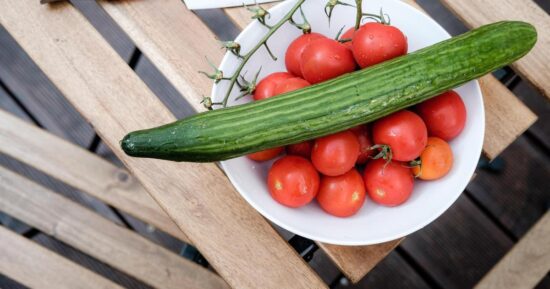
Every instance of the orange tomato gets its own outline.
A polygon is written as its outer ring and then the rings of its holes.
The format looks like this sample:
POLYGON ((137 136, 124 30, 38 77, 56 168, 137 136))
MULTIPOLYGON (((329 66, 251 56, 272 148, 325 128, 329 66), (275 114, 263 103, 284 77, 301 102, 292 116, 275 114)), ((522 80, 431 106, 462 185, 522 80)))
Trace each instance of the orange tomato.
POLYGON ((412 167, 412 171, 415 176, 423 180, 436 180, 446 175, 451 169, 453 162, 453 153, 448 143, 442 139, 437 137, 429 137, 425 148, 420 155, 420 164, 412 167))
POLYGON ((248 158, 253 160, 256 161, 266 161, 272 159, 276 157, 283 151, 284 147, 276 147, 274 148, 269 149, 261 151, 260 151, 247 155, 248 158))

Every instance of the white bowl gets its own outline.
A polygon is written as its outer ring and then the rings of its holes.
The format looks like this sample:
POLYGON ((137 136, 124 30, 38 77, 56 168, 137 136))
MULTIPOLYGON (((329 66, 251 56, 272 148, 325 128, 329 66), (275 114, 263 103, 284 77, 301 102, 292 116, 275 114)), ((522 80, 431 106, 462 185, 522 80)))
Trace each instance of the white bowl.
MULTIPOLYGON (((440 180, 428 182, 416 181, 412 197, 401 206, 390 208, 378 205, 368 198, 365 204, 357 214, 348 218, 338 218, 325 213, 315 201, 302 208, 294 209, 283 206, 271 198, 266 184, 267 174, 272 162, 258 163, 242 157, 222 162, 222 166, 230 180, 243 197, 266 218, 278 225, 296 234, 322 242, 343 245, 367 245, 385 242, 405 236, 422 228, 442 214, 457 199, 468 183, 474 171, 480 155, 484 136, 484 112, 481 92, 477 81, 472 81, 456 89, 465 102, 468 115, 464 132, 450 143, 456 160, 449 174, 440 180)), ((401 29, 408 38, 409 52, 414 51, 449 38, 449 34, 432 19, 414 8, 398 0, 363 0, 364 12, 377 13, 381 8, 391 16, 391 24, 401 29)), ((287 23, 271 37, 268 43, 274 54, 279 58, 273 62, 263 47, 251 59, 243 71, 248 71, 247 76, 251 77, 262 66, 260 79, 273 72, 285 71, 284 58, 286 47, 302 32, 287 23)), ((350 27, 354 25, 355 11, 353 7, 338 6, 334 11, 330 26, 323 11, 326 0, 307 0, 303 5, 303 9, 315 32, 334 37, 342 26, 350 27)), ((245 54, 265 33, 267 29, 255 20, 236 39, 241 45, 245 54)), ((279 20, 296 2, 291 0, 283 2, 269 10, 271 17, 267 23, 273 23, 279 20)), ((232 54, 227 53, 220 66, 226 75, 230 75, 240 61, 232 54)), ((212 97, 215 102, 221 100, 228 83, 223 81, 213 87, 212 97)), ((249 96, 237 102, 229 101, 230 105, 252 101, 249 96)), ((238 91, 234 89, 231 99, 238 95, 238 91)), ((298 12, 295 20, 301 19, 298 12)))

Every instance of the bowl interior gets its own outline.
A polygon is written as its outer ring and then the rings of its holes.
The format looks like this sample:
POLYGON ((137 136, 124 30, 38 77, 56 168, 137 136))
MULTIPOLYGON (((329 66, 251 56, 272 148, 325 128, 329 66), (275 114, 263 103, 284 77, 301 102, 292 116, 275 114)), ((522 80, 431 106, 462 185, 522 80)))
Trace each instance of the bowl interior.
MULTIPOLYGON (((428 224, 444 212, 457 199, 468 183, 474 171, 481 152, 484 133, 484 112, 481 92, 477 81, 472 81, 456 89, 465 103, 468 115, 465 128, 462 134, 450 143, 455 157, 455 161, 451 172, 441 180, 427 182, 417 181, 411 198, 403 205, 393 208, 384 207, 376 204, 368 198, 362 209, 355 215, 349 218, 338 218, 325 213, 315 201, 304 207, 297 209, 288 208, 279 204, 271 198, 266 185, 267 174, 272 162, 258 163, 242 157, 222 162, 222 166, 230 180, 240 193, 254 208, 271 221, 292 232, 311 239, 328 243, 344 245, 369 245, 397 239, 413 232, 428 224)), ((377 13, 381 8, 391 16, 391 24, 401 29, 408 38, 409 53, 451 37, 443 28, 425 14, 398 0, 370 0, 363 3, 364 12, 377 13)), ((251 77, 261 68, 260 79, 273 72, 285 71, 284 58, 285 51, 291 41, 301 34, 299 30, 287 23, 268 40, 268 44, 279 61, 272 61, 265 49, 261 48, 245 66, 246 76, 251 77)), ((339 6, 334 10, 330 25, 323 11, 325 1, 317 0, 308 0, 301 6, 314 31, 333 38, 343 25, 347 28, 354 26, 355 11, 353 7, 339 6)), ((254 21, 237 38, 244 52, 254 46, 265 33, 267 29, 254 21)), ((296 1, 284 1, 270 10, 271 16, 267 23, 276 23, 292 6, 296 1)), ((227 53, 220 66, 226 75, 230 75, 240 61, 233 54, 227 53)), ((228 83, 223 81, 213 87, 212 96, 214 102, 222 99, 228 83)), ((232 105, 252 101, 251 97, 246 97, 236 102, 232 101, 239 92, 234 88, 229 103, 232 105)), ((296 21, 301 20, 298 12, 295 16, 296 21)))

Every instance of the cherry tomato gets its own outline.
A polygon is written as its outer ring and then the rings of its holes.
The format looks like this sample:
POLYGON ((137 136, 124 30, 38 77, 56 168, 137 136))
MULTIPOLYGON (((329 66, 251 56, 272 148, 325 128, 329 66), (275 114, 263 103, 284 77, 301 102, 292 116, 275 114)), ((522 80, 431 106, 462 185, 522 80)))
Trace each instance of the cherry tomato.
POLYGON ((355 214, 362 206, 365 200, 366 193, 363 179, 356 169, 352 169, 342 175, 338 176, 323 176, 321 180, 319 192, 317 196, 317 200, 322 209, 332 215, 340 217, 347 217, 355 214))
POLYGON ((306 141, 300 143, 288 145, 286 148, 286 151, 288 155, 294 155, 301 156, 308 159, 310 158, 313 145, 313 141, 306 141))
POLYGON ((368 158, 372 155, 374 151, 370 149, 373 145, 373 144, 369 136, 369 133, 367 125, 361 125, 350 129, 350 131, 354 133, 356 136, 359 142, 360 146, 360 154, 356 162, 358 164, 363 164, 367 162, 368 158))
POLYGON ((250 154, 247 155, 247 157, 255 161, 266 161, 272 159, 276 157, 283 151, 284 147, 275 147, 277 148, 273 148, 257 152, 250 154))
POLYGON ((352 48, 355 59, 361 68, 367 67, 396 57, 406 54, 408 47, 407 40, 404 34, 397 28, 393 26, 374 22, 363 24, 354 34, 352 44, 352 48))
POLYGON ((437 137, 429 137, 427 145, 420 156, 420 165, 412 167, 412 171, 415 176, 423 180, 433 180, 438 179, 446 175, 451 169, 453 162, 453 154, 451 148, 447 142, 437 137))
POLYGON ((268 179, 267 181, 269 190, 273 198, 278 202, 289 207, 300 207, 309 203, 317 194, 319 189, 320 179, 319 175, 310 161, 304 158, 296 156, 286 156, 274 162, 268 173, 268 179))
POLYGON ((291 73, 296 76, 302 77, 301 67, 301 57, 304 50, 307 45, 314 40, 324 38, 326 37, 318 33, 307 33, 309 34, 304 34, 295 39, 289 46, 286 52, 285 57, 285 63, 287 70, 291 73))
POLYGON ((303 79, 298 77, 292 77, 294 78, 290 78, 283 80, 275 86, 274 93, 274 95, 277 95, 296 90, 305 87, 310 86, 310 83, 303 79))
POLYGON ((267 76, 258 83, 254 92, 253 96, 254 100, 259 100, 267 98, 274 96, 274 90, 277 84, 281 82, 286 79, 295 77, 293 75, 287 72, 276 72, 267 76))
POLYGON ((301 59, 301 70, 304 79, 313 84, 325 81, 355 70, 356 66, 352 52, 336 40, 327 38, 323 38, 312 41, 304 50, 301 59))
POLYGON ((319 138, 315 141, 311 156, 312 161, 316 169, 323 174, 329 176, 334 176, 341 175, 353 168, 358 158, 360 146, 356 136, 351 131, 344 131, 335 134, 319 138))
POLYGON ((375 144, 382 144, 390 146, 392 153, 392 159, 398 161, 410 161, 416 159, 425 147, 427 142, 427 131, 426 126, 421 118, 414 113, 406 110, 402 110, 376 121, 373 126, 373 140, 375 144))
POLYGON ((364 179, 367 193, 372 200, 380 204, 387 206, 396 206, 405 202, 410 196, 412 192, 414 184, 414 179, 410 169, 400 162, 396 162, 392 161, 388 163, 382 159, 377 159, 367 163, 364 173, 364 179))
POLYGON ((466 109, 464 103, 461 98, 456 92, 451 90, 417 105, 416 110, 424 121, 427 127, 430 136, 435 136, 447 141, 451 140, 460 134, 464 128, 466 120, 466 109))

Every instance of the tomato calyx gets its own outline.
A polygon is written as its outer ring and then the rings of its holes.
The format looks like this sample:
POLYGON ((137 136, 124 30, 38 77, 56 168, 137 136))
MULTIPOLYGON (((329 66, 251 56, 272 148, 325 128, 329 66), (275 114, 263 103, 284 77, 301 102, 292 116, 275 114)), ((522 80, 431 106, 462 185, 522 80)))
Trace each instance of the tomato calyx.
POLYGON ((419 167, 419 169, 417 173, 415 174, 414 175, 415 178, 419 178, 422 174, 422 162, 420 158, 413 160, 408 163, 408 167, 411 168, 419 167))
POLYGON ((294 21, 293 17, 291 17, 288 22, 301 30, 302 30, 303 34, 307 34, 311 33, 311 26, 306 17, 301 7, 301 5, 299 9, 303 20, 303 23, 298 23, 294 21))
POLYGON ((241 94, 234 99, 238 100, 247 95, 250 95, 254 93, 258 79, 258 77, 260 73, 262 68, 261 67, 255 75, 252 81, 247 81, 244 77, 244 76, 239 75, 240 79, 240 82, 238 78, 237 77, 236 83, 237 85, 240 89, 241 94))
POLYGON ((362 13, 362 17, 366 18, 367 19, 371 19, 377 22, 385 25, 389 25, 391 24, 391 20, 390 16, 386 13, 384 13, 382 9, 381 7, 379 14, 366 13, 362 13))
POLYGON ((354 7, 353 5, 339 1, 340 0, 329 0, 325 6, 324 11, 327 17, 328 17, 329 23, 330 24, 332 13, 336 6, 340 5, 341 6, 347 6, 354 7))
POLYGON ((268 28, 272 28, 271 26, 266 23, 266 17, 270 19, 270 13, 261 6, 260 5, 256 3, 253 7, 247 7, 247 6, 243 4, 243 7, 246 7, 247 10, 253 13, 252 19, 257 19, 260 23, 268 28))
POLYGON ((371 158, 374 159, 379 159, 381 158, 387 161, 387 162, 391 162, 393 155, 391 148, 389 145, 381 144, 375 144, 368 149, 371 150, 379 150, 379 151, 376 155, 371 158))

